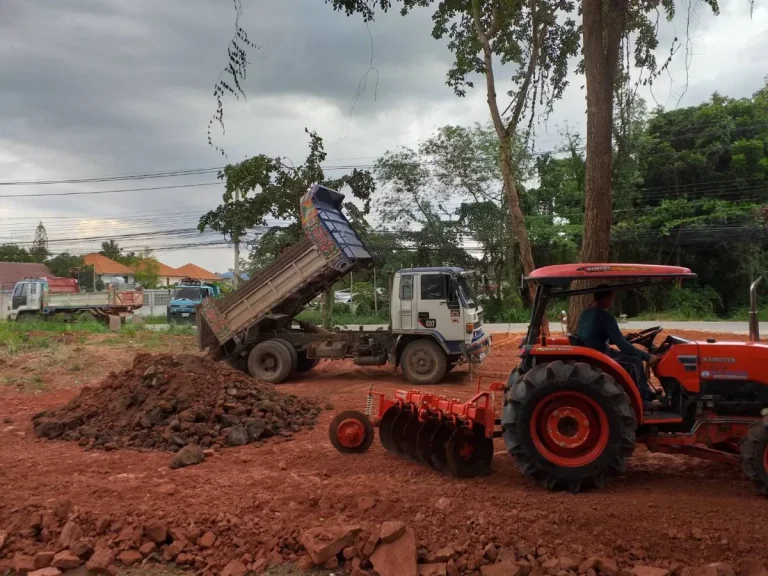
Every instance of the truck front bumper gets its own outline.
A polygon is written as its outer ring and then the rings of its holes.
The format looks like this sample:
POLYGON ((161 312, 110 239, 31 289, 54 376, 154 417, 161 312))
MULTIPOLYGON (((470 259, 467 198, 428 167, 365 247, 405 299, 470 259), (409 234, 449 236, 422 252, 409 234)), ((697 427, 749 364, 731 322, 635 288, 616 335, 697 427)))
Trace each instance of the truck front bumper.
POLYGON ((195 309, 173 309, 169 308, 167 312, 167 319, 169 323, 195 322, 195 309))
POLYGON ((476 332, 473 336, 472 342, 465 344, 465 355, 471 363, 482 363, 485 358, 490 355, 491 349, 491 338, 481 330, 476 332))

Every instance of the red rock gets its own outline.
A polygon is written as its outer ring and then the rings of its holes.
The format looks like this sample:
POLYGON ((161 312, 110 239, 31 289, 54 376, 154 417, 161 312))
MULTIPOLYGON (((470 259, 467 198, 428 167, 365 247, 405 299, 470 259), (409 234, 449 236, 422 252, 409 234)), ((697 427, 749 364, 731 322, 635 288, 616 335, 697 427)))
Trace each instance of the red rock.
POLYGON ((446 562, 452 558, 457 554, 455 547, 450 544, 444 548, 439 549, 436 553, 428 555, 428 562, 432 563, 441 562, 446 562))
POLYGON ((337 557, 333 556, 327 560, 326 561, 323 565, 323 568, 330 570, 331 570, 335 569, 339 567, 339 561, 337 557))
POLYGON ((63 526, 58 542, 61 548, 69 548, 75 544, 79 540, 83 538, 83 532, 80 526, 76 522, 70 521, 63 526))
POLYGON ((51 564, 54 567, 64 571, 68 570, 72 570, 79 567, 82 563, 82 560, 77 556, 73 554, 68 550, 65 550, 55 555, 51 564))
POLYGON ((117 566, 113 565, 111 565, 106 569, 106 574, 109 576, 120 576, 120 572, 117 566))
POLYGON ((338 527, 318 527, 307 530, 301 534, 300 540, 305 549, 316 565, 322 565, 329 559, 334 556, 343 551, 343 549, 353 544, 360 531, 360 528, 344 528, 338 527))
POLYGON ((62 572, 58 569, 53 567, 44 567, 46 568, 39 569, 28 573, 28 576, 60 576, 62 572))
POLYGON ((184 553, 180 553, 176 558, 175 563, 178 565, 189 565, 194 563, 195 558, 192 554, 184 553))
POLYGON ((187 544, 185 540, 174 540, 166 549, 164 556, 169 560, 173 560, 183 551, 187 544))
POLYGON ((579 563, 572 559, 568 557, 559 557, 557 560, 557 566, 558 570, 572 571, 576 571, 579 567, 579 563))
POLYGON ((446 576, 460 576, 460 572, 454 561, 451 559, 449 559, 446 564, 446 576))
POLYGON ((97 548, 89 560, 86 565, 89 571, 100 573, 107 573, 108 569, 115 561, 115 554, 110 548, 97 548))
POLYGON ((618 568, 617 564, 614 560, 607 558, 599 558, 597 562, 597 570, 607 576, 617 576, 618 572, 618 568))
POLYGON ((496 561, 498 557, 498 550, 494 543, 489 543, 484 549, 484 556, 492 563, 496 561))
POLYGON ((278 566, 284 563, 284 560, 281 554, 275 550, 274 550, 268 554, 266 558, 268 567, 274 566, 278 566))
POLYGON ((168 536, 168 531, 166 526, 157 521, 151 521, 144 526, 143 532, 149 540, 159 545, 165 542, 168 536))
POLYGON ((372 509, 376 505, 376 501, 371 497, 365 497, 358 499, 357 504, 359 510, 364 512, 372 509))
POLYGON ((265 558, 260 558, 255 560, 251 567, 251 572, 254 572, 256 574, 262 574, 267 567, 267 562, 265 558))
POLYGON ((386 543, 382 542, 376 549, 369 559, 377 573, 381 576, 416 576, 418 573, 417 563, 416 540, 414 532, 411 528, 406 528, 404 535, 392 542, 386 543))
POLYGON ((153 542, 146 542, 140 547, 139 551, 143 556, 147 556, 153 553, 157 550, 157 545, 153 542))
POLYGON ((595 569, 591 568, 587 570, 586 575, 587 576, 598 576, 598 575, 595 569))
POLYGON ((714 568, 716 571, 718 576, 733 576, 735 573, 734 568, 730 564, 723 562, 716 563, 710 564, 706 567, 709 569, 714 568))
POLYGON ((497 564, 481 566, 480 570, 482 576, 519 576, 521 568, 512 562, 506 561, 497 564))
POLYGON ((353 546, 349 546, 342 551, 343 556, 346 560, 350 560, 354 558, 356 556, 357 552, 356 548, 353 546))
POLYGON ((314 563, 309 555, 303 555, 298 561, 296 565, 299 570, 307 571, 314 569, 314 563))
POLYGON ((387 543, 395 540, 404 534, 405 530, 405 524, 400 521, 386 521, 381 525, 380 536, 381 541, 387 543))
POLYGON ((551 558, 542 563, 541 567, 548 573, 552 574, 556 574, 559 570, 558 565, 558 558, 551 558))
POLYGON ((578 572, 581 574, 586 574, 588 570, 597 568, 599 561, 598 557, 590 557, 579 565, 578 572))
POLYGON ((15 572, 19 576, 25 576, 26 574, 35 571, 34 560, 31 556, 21 555, 15 555, 13 563, 15 572))
POLYGON ((202 535, 198 541, 198 545, 204 548, 211 548, 215 545, 216 539, 216 535, 212 532, 209 531, 202 535))
POLYGON ((442 511, 447 509, 447 508, 451 506, 452 501, 448 498, 440 498, 435 505, 437 509, 442 511))
POLYGON ((116 542, 128 542, 133 540, 134 536, 134 528, 129 526, 121 530, 116 538, 116 542))
POLYGON ((238 560, 230 560, 227 564, 220 572, 220 576, 244 576, 248 571, 245 565, 244 565, 238 560))
POLYGON ((55 553, 51 551, 41 551, 35 555, 34 560, 34 567, 38 570, 49 567, 51 564, 55 555, 55 553))
POLYGON ((380 538, 379 532, 373 532, 370 536, 364 545, 362 549, 362 555, 365 557, 370 557, 375 550, 379 542, 380 538))
POLYGON ((0 550, 2 550, 5 545, 7 538, 8 535, 6 530, 0 530, 0 550))
POLYGON ((143 557, 141 553, 135 550, 127 550, 120 553, 117 558, 122 564, 129 567, 137 563, 142 561, 143 557))
POLYGON ((85 539, 81 539, 74 544, 70 549, 73 554, 85 560, 91 555, 93 551, 93 547, 89 541, 85 539))
POLYGON ((641 565, 639 566, 635 566, 630 572, 635 576, 668 576, 670 572, 666 569, 656 567, 646 566, 641 565))
POLYGON ((519 560, 514 562, 518 566, 520 567, 520 576, 527 576, 531 574, 532 568, 531 563, 527 560, 519 560))
POLYGON ((104 516, 99 518, 96 524, 96 531, 97 535, 101 535, 107 532, 111 522, 109 517, 104 516))
POLYGON ((446 564, 438 562, 439 563, 432 563, 422 564, 418 565, 418 576, 447 576, 447 569, 446 564))
POLYGON ((746 558, 742 560, 741 567, 741 576, 768 576, 768 571, 760 558, 746 558))

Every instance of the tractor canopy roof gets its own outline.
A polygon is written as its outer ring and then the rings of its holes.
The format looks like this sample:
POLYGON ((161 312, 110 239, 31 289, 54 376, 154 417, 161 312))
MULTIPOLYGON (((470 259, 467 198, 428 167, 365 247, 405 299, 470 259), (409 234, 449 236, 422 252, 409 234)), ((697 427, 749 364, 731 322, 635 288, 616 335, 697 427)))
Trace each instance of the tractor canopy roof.
POLYGON ((640 280, 671 280, 697 277, 689 268, 674 266, 620 263, 575 263, 543 267, 535 270, 524 280, 554 287, 564 287, 574 280, 592 279, 597 280, 623 280, 627 281, 640 280))

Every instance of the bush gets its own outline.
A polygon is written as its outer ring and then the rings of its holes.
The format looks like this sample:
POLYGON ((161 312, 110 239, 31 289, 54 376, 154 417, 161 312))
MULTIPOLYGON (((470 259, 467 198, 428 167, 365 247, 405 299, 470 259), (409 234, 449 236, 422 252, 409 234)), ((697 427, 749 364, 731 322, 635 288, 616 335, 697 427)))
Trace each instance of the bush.
POLYGON ((335 314, 351 314, 351 309, 349 305, 345 303, 339 303, 334 303, 333 312, 335 314))

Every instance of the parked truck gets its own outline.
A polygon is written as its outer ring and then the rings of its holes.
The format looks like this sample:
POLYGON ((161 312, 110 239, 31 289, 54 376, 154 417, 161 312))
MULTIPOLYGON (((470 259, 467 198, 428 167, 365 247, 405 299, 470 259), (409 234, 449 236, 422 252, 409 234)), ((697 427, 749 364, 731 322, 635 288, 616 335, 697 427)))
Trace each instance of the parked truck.
POLYGON ((218 297, 221 293, 219 287, 213 284, 206 283, 196 279, 188 278, 184 278, 174 289, 171 299, 167 308, 167 320, 169 324, 173 323, 194 322, 196 309, 205 297, 218 297))
POLYGON ((284 381, 294 373, 310 370, 321 359, 352 358, 356 365, 379 366, 387 363, 401 368, 407 380, 415 384, 438 383, 457 363, 480 363, 490 350, 490 340, 482 328, 482 313, 464 270, 451 267, 402 269, 393 274, 390 292, 390 325, 388 329, 331 331, 294 319, 308 303, 354 269, 372 266, 373 257, 341 211, 344 195, 316 184, 300 200, 301 222, 306 238, 284 250, 274 263, 254 276, 242 287, 221 298, 205 298, 199 308, 197 318, 199 346, 257 378, 276 383, 284 381))
POLYGON ((105 292, 81 292, 76 279, 56 277, 26 277, 16 283, 12 296, 10 319, 18 321, 36 317, 58 317, 70 321, 83 317, 89 317, 106 321, 110 316, 127 317, 135 310, 143 306, 143 292, 135 290, 118 290, 110 284, 105 292))

